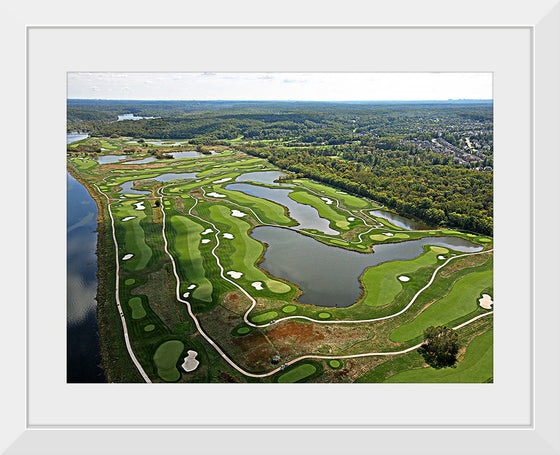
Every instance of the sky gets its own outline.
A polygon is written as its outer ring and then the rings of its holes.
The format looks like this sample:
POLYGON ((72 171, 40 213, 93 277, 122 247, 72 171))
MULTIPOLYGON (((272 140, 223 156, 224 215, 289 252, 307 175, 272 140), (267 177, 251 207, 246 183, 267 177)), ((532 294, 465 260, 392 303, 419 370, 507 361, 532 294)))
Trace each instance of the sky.
POLYGON ((319 101, 442 100, 455 99, 492 99, 492 73, 486 73, 213 73, 101 73, 69 72, 68 77, 68 99, 180 100, 296 100, 319 101))

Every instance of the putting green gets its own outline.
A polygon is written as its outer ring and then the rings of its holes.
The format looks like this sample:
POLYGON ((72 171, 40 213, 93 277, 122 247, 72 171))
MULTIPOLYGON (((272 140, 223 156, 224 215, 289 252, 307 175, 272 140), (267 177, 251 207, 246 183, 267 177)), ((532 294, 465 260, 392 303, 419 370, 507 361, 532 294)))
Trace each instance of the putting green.
POLYGON ((130 286, 134 284, 135 283, 135 279, 131 278, 125 280, 125 285, 130 286))
POLYGON ((425 328, 429 326, 434 326, 445 325, 452 321, 468 314, 478 309, 478 299, 483 290, 492 286, 493 275, 492 270, 487 270, 469 274, 461 278, 455 282, 449 294, 434 303, 421 313, 413 320, 395 329, 390 335, 391 341, 402 342, 411 340, 422 335, 425 328))
POLYGON ((475 240, 478 242, 484 243, 488 243, 492 242, 492 240, 487 238, 479 238, 475 240))
POLYGON ((318 317, 321 319, 327 319, 331 317, 331 314, 326 312, 322 312, 318 314, 318 317))
POLYGON ((255 316, 251 316, 251 320, 256 323, 268 322, 268 321, 272 320, 278 316, 278 313, 275 311, 271 311, 255 316))
POLYGON ((449 368, 435 369, 431 367, 411 370, 398 373, 388 378, 385 382, 396 383, 436 383, 440 382, 453 383, 477 383, 484 382, 493 377, 493 331, 489 330, 483 334, 473 339, 468 345, 464 358, 459 362, 455 368, 449 368))
POLYGON ((154 330, 155 329, 155 325, 153 324, 149 324, 145 326, 144 329, 145 332, 150 332, 154 330))
POLYGON ((341 364, 342 363, 338 360, 330 360, 328 363, 331 368, 336 369, 340 368, 341 364))
POLYGON ((367 268, 360 278, 360 280, 364 288, 364 297, 359 301, 371 306, 382 306, 393 302, 395 298, 403 289, 402 282, 397 278, 402 275, 410 276, 419 269, 433 265, 437 263, 437 255, 444 251, 447 252, 446 248, 428 246, 426 252, 411 260, 398 260, 387 262, 371 267, 367 268))
POLYGON ((285 313, 291 313, 297 310, 297 307, 294 305, 287 305, 282 308, 282 311, 285 313))
POLYGON ((431 250, 435 253, 439 255, 441 254, 445 254, 449 252, 449 250, 443 247, 434 246, 430 246, 431 250))
POLYGON ((144 308, 142 303, 142 299, 136 296, 131 298, 128 302, 128 303, 132 310, 132 318, 135 319, 140 319, 146 316, 146 312, 144 308))
POLYGON ((238 329, 237 332, 239 335, 243 335, 249 333, 250 331, 251 330, 247 327, 242 327, 238 329))
POLYGON ((184 349, 184 344, 178 340, 170 340, 163 343, 159 346, 154 354, 153 359, 157 369, 158 375, 165 381, 170 382, 178 380, 180 377, 180 373, 176 366, 177 363, 184 349))
POLYGON ((390 238, 388 237, 390 236, 386 236, 382 234, 374 234, 369 236, 370 238, 371 239, 377 241, 384 241, 390 238))
POLYGON ((447 234, 462 234, 458 231, 454 230, 443 230, 439 232, 442 232, 440 233, 447 234))
POLYGON ((410 238, 410 235, 403 233, 397 233, 392 237, 396 238, 405 239, 410 238))
POLYGON ((285 283, 280 281, 273 280, 267 279, 269 280, 265 280, 266 285, 270 291, 274 292, 275 293, 282 294, 287 292, 291 290, 290 286, 285 283))
POLYGON ((314 365, 308 364, 303 364, 298 366, 279 376, 278 381, 280 383, 293 383, 301 380, 315 373, 317 369, 314 365))

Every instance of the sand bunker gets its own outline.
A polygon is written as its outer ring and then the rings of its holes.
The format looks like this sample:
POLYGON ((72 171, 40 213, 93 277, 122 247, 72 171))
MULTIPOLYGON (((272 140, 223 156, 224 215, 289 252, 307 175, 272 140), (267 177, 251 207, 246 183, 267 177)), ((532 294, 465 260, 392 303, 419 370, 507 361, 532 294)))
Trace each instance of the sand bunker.
POLYGON ((224 238, 228 239, 232 239, 235 237, 232 234, 228 233, 224 233, 223 236, 224 238))
POLYGON ((399 276, 398 279, 402 282, 407 282, 411 279, 407 276, 399 276))
POLYGON ((196 288, 196 285, 195 284, 191 284, 187 289, 191 290, 196 288))
POLYGON ((487 309, 492 309, 493 301, 491 296, 487 294, 483 294, 482 296, 483 297, 479 299, 479 304, 482 308, 487 309))
POLYGON ((216 198, 224 198, 227 196, 222 194, 214 192, 209 192, 211 193, 207 193, 207 197, 208 196, 216 198))
POLYGON ((232 178, 230 177, 226 178, 225 178, 218 180, 217 180, 212 183, 217 183, 217 184, 226 182, 227 181, 232 180, 232 178))
POLYGON ((183 295, 184 298, 188 298, 190 296, 190 292, 185 292, 183 295))
POLYGON ((131 220, 137 217, 134 216, 130 216, 123 218, 121 221, 123 222, 131 220))
POLYGON ((209 228, 206 229, 206 230, 201 233, 201 235, 206 235, 213 232, 213 230, 209 228))
POLYGON ((347 220, 349 221, 353 221, 356 219, 353 217, 348 217, 347 220))
POLYGON ((386 232, 388 233, 383 233, 383 235, 388 236, 394 236, 394 234, 392 233, 390 233, 386 232))
POLYGON ((240 211, 234 209, 231 214, 232 216, 237 217, 241 217, 246 216, 246 214, 240 211))
POLYGON ((336 191, 337 194, 348 194, 346 192, 340 191, 336 191))
POLYGON ((145 210, 144 201, 142 201, 140 202, 132 204, 134 205, 136 210, 145 210))
POLYGON ((202 244, 206 244, 210 242, 212 240, 208 239, 202 239, 201 242, 202 244))
POLYGON ((195 359, 198 354, 196 351, 190 350, 186 352, 188 353, 187 357, 184 358, 184 362, 181 366, 186 372, 190 372, 195 370, 198 367, 199 363, 199 361, 195 359))
POLYGON ((126 254, 125 254, 122 259, 124 261, 131 259, 134 255, 130 253, 126 254))
POLYGON ((321 197, 321 198, 327 205, 331 205, 333 202, 332 200, 326 197, 321 197))
POLYGON ((437 259, 440 260, 444 260, 445 258, 446 257, 442 255, 438 255, 437 259))
POLYGON ((236 279, 238 279, 243 276, 243 274, 242 272, 232 271, 228 271, 227 274, 228 275, 233 278, 236 279))
POLYGON ((262 282, 256 281, 258 282, 254 282, 250 284, 257 290, 263 290, 262 282))

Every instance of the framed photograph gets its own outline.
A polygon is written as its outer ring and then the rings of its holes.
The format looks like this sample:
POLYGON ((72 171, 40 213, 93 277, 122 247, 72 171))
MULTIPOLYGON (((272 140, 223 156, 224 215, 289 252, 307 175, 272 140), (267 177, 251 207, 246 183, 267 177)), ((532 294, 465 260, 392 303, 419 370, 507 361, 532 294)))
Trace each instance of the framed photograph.
MULTIPOLYGON (((177 449, 197 453, 331 453, 346 452, 558 454, 560 418, 558 322, 558 240, 551 234, 558 222, 558 148, 560 57, 560 7, 557 2, 536 2, 511 12, 502 2, 451 9, 436 1, 425 3, 409 2, 407 8, 363 2, 359 15, 298 4, 297 22, 283 10, 266 17, 251 12, 255 4, 233 11, 231 5, 181 7, 183 15, 200 18, 177 27, 172 18, 152 19, 147 14, 113 6, 117 24, 92 11, 90 26, 71 11, 62 22, 51 12, 39 17, 22 9, 17 19, 5 24, 5 41, 26 37, 9 51, 25 72, 14 70, 5 83, 14 87, 8 110, 18 120, 6 145, 20 151, 26 137, 26 151, 9 157, 10 166, 20 170, 8 176, 9 188, 19 188, 27 203, 9 202, 16 219, 26 220, 27 229, 10 227, 9 253, 14 259, 6 269, 8 294, 3 335, 6 372, 2 380, 2 449, 6 454, 157 453, 177 449), (67 343, 75 342, 67 334, 66 278, 67 226, 67 151, 83 165, 83 157, 65 146, 70 80, 82 74, 294 74, 354 74, 485 74, 491 76, 493 105, 494 227, 493 300, 498 304, 493 317, 493 379, 486 383, 367 383, 229 384, 225 381, 171 384, 176 371, 159 371, 157 384, 68 380, 67 343)), ((111 193, 114 182, 108 174, 100 191, 115 199, 115 215, 125 221, 130 200, 111 193)), ((184 364, 187 373, 199 366, 189 352, 184 364)), ((143 318, 142 303, 129 303, 132 312, 143 318)), ((132 147, 131 158, 144 159, 144 150, 132 147)), ((193 289, 185 287, 180 293, 185 300, 193 289)), ((215 200, 228 189, 214 188, 215 200)), ((262 289, 262 281, 253 281, 254 290, 262 289)), ((230 281, 242 277, 231 272, 230 281)), ((130 190, 147 190, 139 185, 130 190)))

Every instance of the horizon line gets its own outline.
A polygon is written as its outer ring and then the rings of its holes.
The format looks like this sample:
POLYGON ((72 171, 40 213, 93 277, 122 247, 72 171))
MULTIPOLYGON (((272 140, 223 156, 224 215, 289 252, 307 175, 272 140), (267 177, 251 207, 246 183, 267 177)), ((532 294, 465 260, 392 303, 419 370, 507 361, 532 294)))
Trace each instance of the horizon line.
POLYGON ((344 103, 357 102, 361 103, 368 102, 432 102, 436 101, 440 102, 459 101, 493 101, 493 98, 457 98, 439 99, 401 100, 397 99, 385 100, 320 100, 276 99, 141 99, 107 98, 67 98, 67 101, 74 100, 101 101, 169 101, 208 102, 339 102, 344 103))

